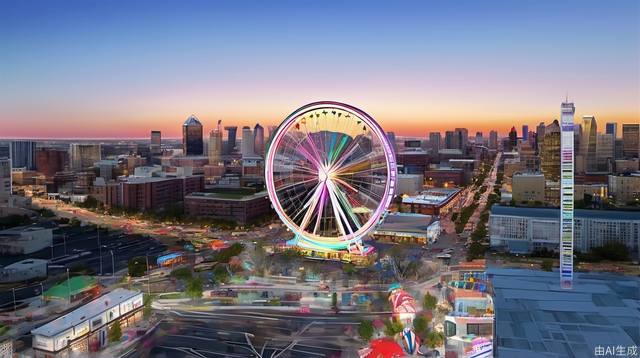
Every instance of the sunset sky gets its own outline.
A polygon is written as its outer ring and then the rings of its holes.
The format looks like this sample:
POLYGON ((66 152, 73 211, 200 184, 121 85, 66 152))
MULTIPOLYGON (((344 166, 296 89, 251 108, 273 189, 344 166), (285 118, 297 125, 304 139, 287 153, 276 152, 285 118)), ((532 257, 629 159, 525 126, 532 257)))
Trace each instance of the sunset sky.
POLYGON ((575 103, 577 116, 595 114, 601 129, 605 122, 640 122, 640 2, 636 0, 594 1, 476 1, 245 1, 241 0, 217 1, 47 1, 16 0, 3 2, 0 8, 0 138, 146 138, 150 130, 161 130, 164 137, 179 137, 181 122, 194 113, 209 131, 218 119, 233 125, 276 124, 301 105, 318 100, 336 100, 350 103, 368 112, 388 131, 401 135, 425 136, 429 132, 467 126, 470 133, 495 129, 504 134, 511 126, 526 123, 532 128, 541 121, 549 122, 559 116, 560 104, 567 94, 575 103))

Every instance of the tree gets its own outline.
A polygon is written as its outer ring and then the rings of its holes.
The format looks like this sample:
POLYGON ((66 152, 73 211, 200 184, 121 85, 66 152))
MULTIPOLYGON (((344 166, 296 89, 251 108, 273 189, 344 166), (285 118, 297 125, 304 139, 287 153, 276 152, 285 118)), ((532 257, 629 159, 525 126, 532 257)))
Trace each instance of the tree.
POLYGON ((434 310, 437 304, 437 298, 429 293, 428 291, 424 296, 423 305, 424 310, 427 310, 429 311, 434 310))
POLYGON ((423 314, 415 317, 413 324, 415 331, 420 337, 424 337, 428 331, 429 321, 426 316, 423 314))
POLYGON ((198 299, 202 298, 203 290, 203 284, 202 279, 198 276, 195 277, 188 280, 185 289, 187 296, 193 299, 198 299))
POLYGON ((358 334, 361 338, 362 340, 367 341, 368 341, 373 337, 374 329, 372 321, 368 320, 361 320, 358 329, 358 334))
POLYGON ((390 248, 387 252, 388 260, 395 278, 397 281, 402 282, 410 276, 416 274, 419 268, 418 262, 420 262, 419 258, 411 251, 414 251, 410 244, 404 243, 400 243, 390 248))
POLYGON ((335 292, 333 292, 331 298, 331 305, 333 309, 337 309, 338 307, 337 293, 335 292))
POLYGON ((214 280, 218 283, 224 283, 228 282, 230 276, 228 271, 225 266, 221 265, 217 265, 214 269, 213 272, 213 276, 214 280))
POLYGON ((191 278, 192 277, 192 273, 189 267, 181 267, 181 268, 177 268, 172 271, 170 275, 178 279, 183 280, 187 280, 191 278))
POLYGON ((240 255, 244 249, 244 245, 239 243, 235 243, 227 248, 221 250, 214 256, 214 260, 221 263, 229 263, 232 257, 240 255))
POLYGON ((544 271, 552 271, 553 267, 553 260, 549 258, 545 259, 544 259, 541 264, 541 269, 544 271))
POLYGON ((627 246, 621 243, 617 242, 613 242, 604 245, 600 247, 595 247, 591 249, 590 254, 595 260, 627 261, 629 260, 629 250, 627 246))
POLYGON ((69 224, 72 227, 80 227, 81 223, 81 222, 78 218, 74 217, 70 219, 69 224))
POLYGON ((116 319, 112 324, 109 330, 108 335, 109 342, 116 343, 114 342, 119 342, 122 337, 122 333, 120 320, 116 319))
POLYGON ((433 330, 429 332, 425 338, 425 342, 428 347, 432 349, 434 349, 443 345, 444 343, 444 337, 443 333, 435 331, 433 331, 433 330))
POLYGON ((402 323, 394 319, 388 319, 384 321, 384 332, 387 337, 393 337, 397 334, 402 332, 404 327, 403 327, 402 323))
POLYGON ((146 258, 144 257, 135 257, 131 259, 130 259, 128 263, 128 270, 129 276, 134 277, 140 277, 144 275, 147 267, 146 266, 146 258))

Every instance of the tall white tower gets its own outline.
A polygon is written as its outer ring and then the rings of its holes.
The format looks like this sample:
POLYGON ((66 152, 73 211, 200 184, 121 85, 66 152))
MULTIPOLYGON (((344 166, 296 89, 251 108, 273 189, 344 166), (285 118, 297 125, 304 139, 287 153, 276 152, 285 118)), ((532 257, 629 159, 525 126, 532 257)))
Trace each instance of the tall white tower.
POLYGON ((242 158, 252 157, 255 156, 254 149, 254 139, 253 132, 250 127, 244 126, 242 129, 242 137, 241 150, 242 158))
POLYGON ((572 289, 573 269, 573 249, 574 227, 574 129, 574 119, 575 109, 574 104, 566 101, 561 104, 561 193, 560 240, 560 283, 562 288, 568 289, 572 289))

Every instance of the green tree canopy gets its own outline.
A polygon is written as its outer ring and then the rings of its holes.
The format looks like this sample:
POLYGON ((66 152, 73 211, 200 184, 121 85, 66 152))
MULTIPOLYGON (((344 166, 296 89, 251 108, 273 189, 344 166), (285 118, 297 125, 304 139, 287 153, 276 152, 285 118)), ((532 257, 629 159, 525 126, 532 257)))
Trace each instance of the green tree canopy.
POLYGON ((435 309, 437 302, 437 298, 429 293, 428 291, 424 296, 423 304, 423 308, 426 310, 430 311, 434 309, 435 309))
POLYGON ((144 275, 147 267, 146 264, 146 259, 147 258, 138 256, 133 258, 129 260, 128 265, 128 270, 129 276, 134 277, 140 277, 144 275))
POLYGON ((374 329, 372 321, 368 320, 364 320, 360 322, 358 329, 358 333, 362 340, 367 341, 368 341, 373 337, 374 329))

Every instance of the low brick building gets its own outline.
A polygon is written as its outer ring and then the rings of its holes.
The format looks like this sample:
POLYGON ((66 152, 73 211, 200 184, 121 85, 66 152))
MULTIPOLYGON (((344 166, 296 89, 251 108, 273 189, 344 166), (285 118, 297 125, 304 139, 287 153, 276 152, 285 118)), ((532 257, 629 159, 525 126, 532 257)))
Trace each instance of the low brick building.
POLYGON ((216 193, 204 193, 198 192, 186 196, 184 202, 184 211, 187 216, 195 218, 207 218, 228 220, 243 225, 272 213, 271 204, 267 192, 262 192, 246 195, 238 194, 216 193))

